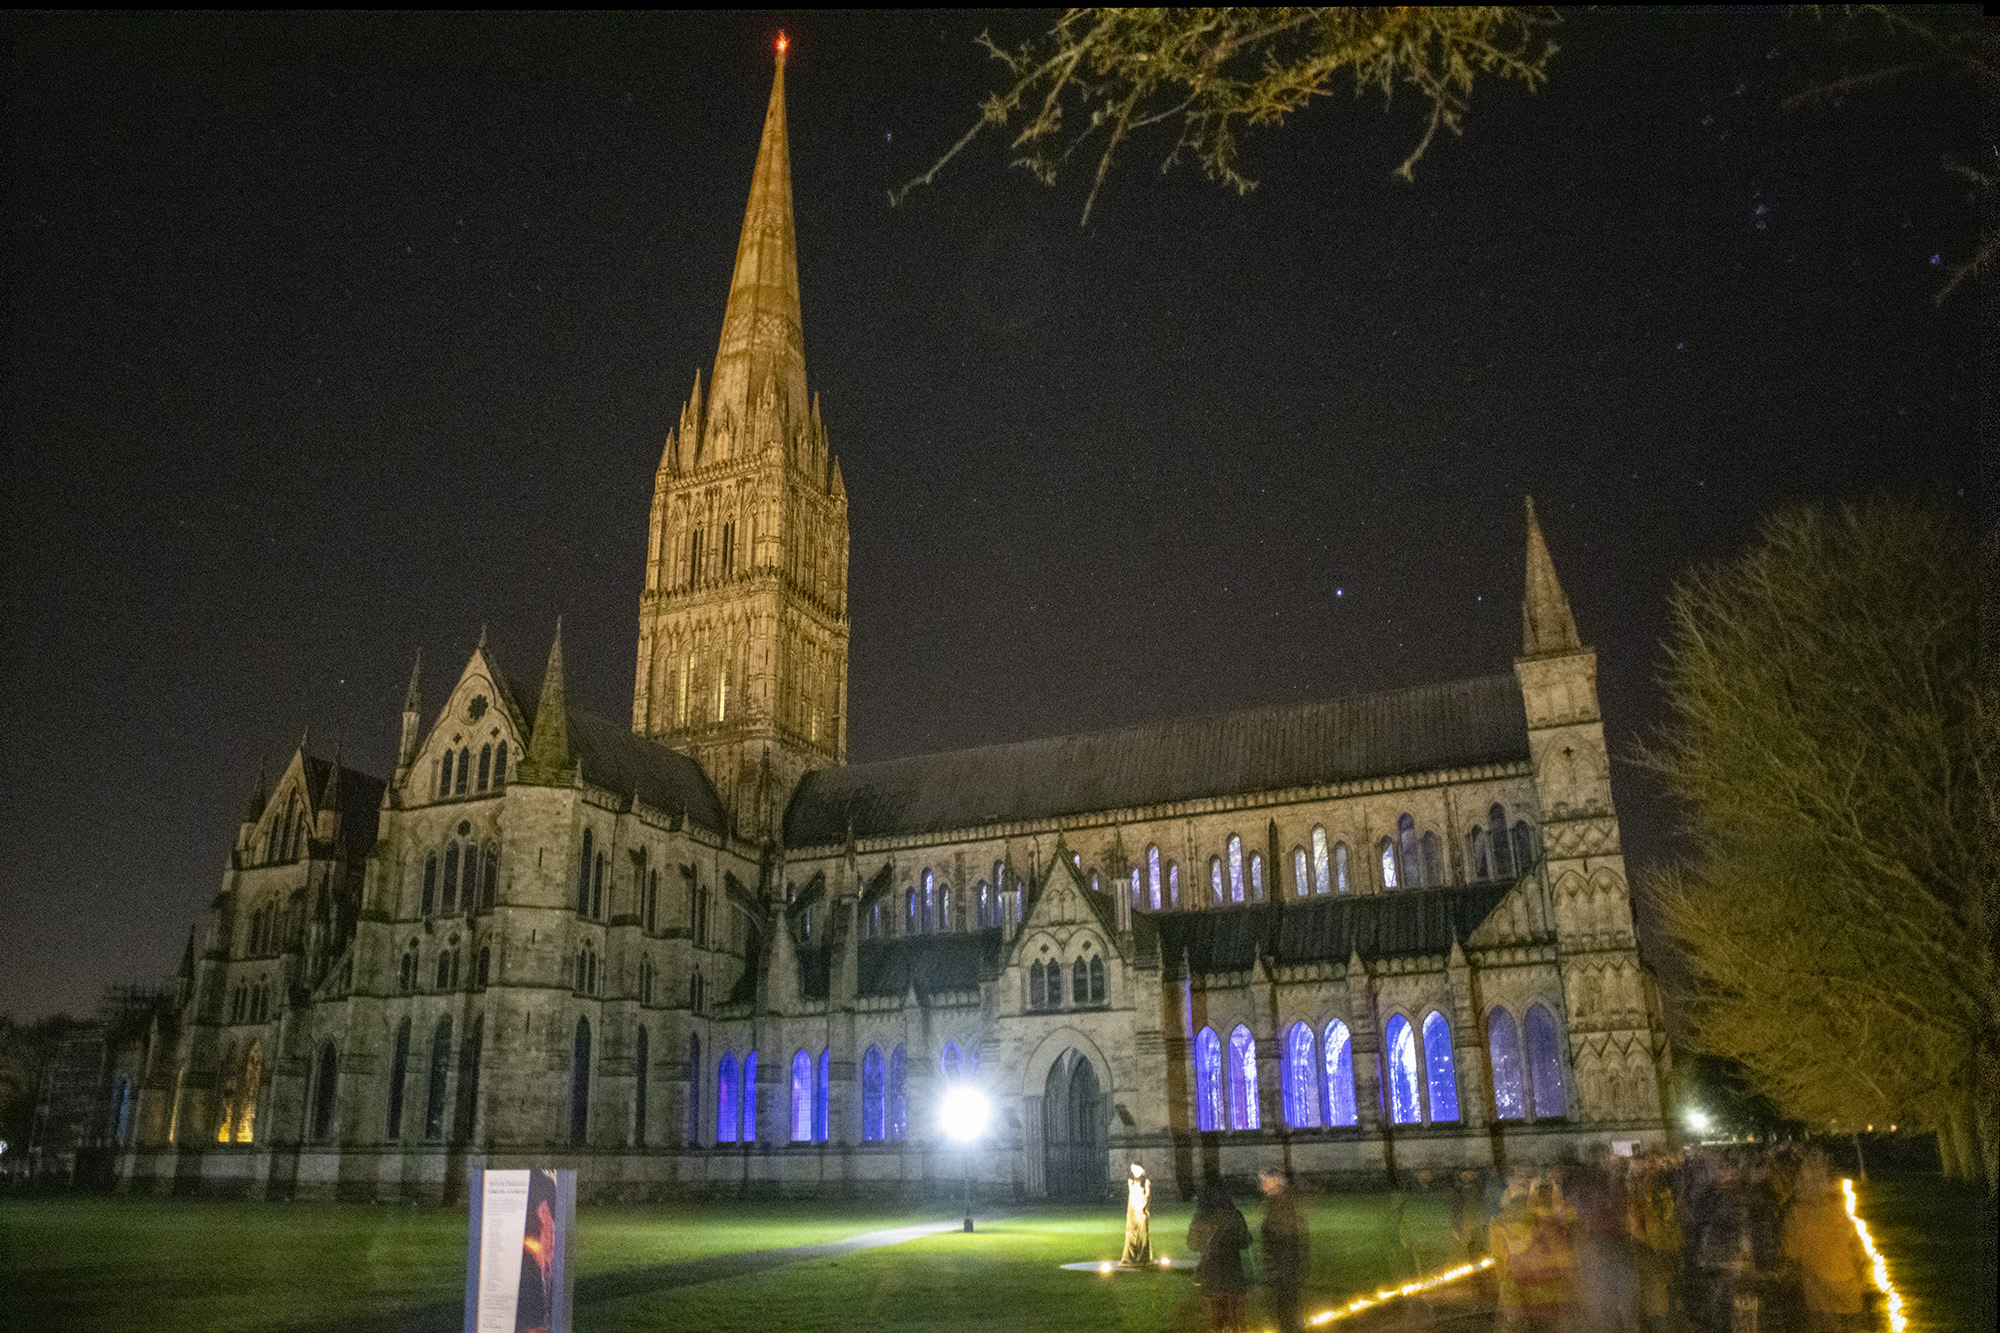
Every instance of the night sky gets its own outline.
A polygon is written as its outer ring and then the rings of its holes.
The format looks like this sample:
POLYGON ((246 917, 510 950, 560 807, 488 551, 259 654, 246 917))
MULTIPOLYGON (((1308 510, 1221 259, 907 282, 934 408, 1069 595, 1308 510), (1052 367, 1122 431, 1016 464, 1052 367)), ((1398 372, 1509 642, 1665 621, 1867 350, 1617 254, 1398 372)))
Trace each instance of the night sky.
MULTIPOLYGON (((605 717, 628 718, 652 470, 693 377, 712 360, 780 26, 793 38, 787 78, 808 365, 852 501, 850 757, 857 760, 1504 670, 1519 647, 1522 493, 1533 493, 1584 638, 1598 647, 1607 730, 1618 753, 1659 720, 1658 648, 1674 576, 1739 550, 1783 503, 1911 493, 1969 509, 1976 473, 1975 295, 1933 306, 1945 267, 1972 249, 1973 216, 1938 155, 1975 146, 1976 107, 1964 88, 1915 82, 1790 115, 1778 103, 1811 75, 1866 63, 1810 19, 1571 15, 1545 91, 1480 87, 1462 139, 1439 141, 1408 185, 1390 175, 1420 131, 1418 103, 1334 96, 1247 147, 1259 190, 1238 199, 1140 144, 1080 229, 1087 168, 1044 190, 989 143, 893 211, 884 197, 957 138, 998 73, 972 42, 983 23, 1018 41, 1041 19, 895 16, 6 17, 4 494, 0 494, 0 1012, 83 1011, 104 983, 161 979, 222 881, 238 815, 263 761, 280 764, 302 732, 378 774, 392 764, 401 691, 421 645, 433 708, 485 625, 513 673, 536 677, 559 613, 572 694, 605 717)), ((1629 762, 1614 774, 1634 869, 1670 852, 1671 811, 1629 762)))

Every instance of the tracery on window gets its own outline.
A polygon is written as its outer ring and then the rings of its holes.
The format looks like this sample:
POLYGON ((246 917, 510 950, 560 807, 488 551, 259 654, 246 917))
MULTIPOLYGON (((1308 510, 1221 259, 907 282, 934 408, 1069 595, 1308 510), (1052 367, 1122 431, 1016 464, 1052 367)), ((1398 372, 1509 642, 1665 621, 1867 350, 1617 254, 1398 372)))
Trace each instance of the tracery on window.
POLYGON ((1212 1028, 1205 1027, 1195 1036, 1194 1053, 1197 1128, 1201 1130, 1220 1130, 1225 1124, 1222 1088, 1222 1063, 1220 1042, 1212 1028))
POLYGON ((889 1063, 886 1117, 888 1138, 901 1141, 907 1137, 908 1123, 906 1076, 906 1048, 900 1043, 890 1052, 889 1063))
POLYGON ((1455 1066, 1450 1027, 1443 1014, 1435 1010, 1426 1016, 1423 1027, 1423 1040, 1429 1099, 1429 1120, 1434 1123, 1457 1122, 1460 1117, 1455 1077, 1455 1066))
POLYGON ((1526 1054, 1532 1103, 1531 1112, 1536 1118, 1559 1118, 1567 1115, 1562 1060, 1555 1022, 1548 1009, 1537 1003, 1530 1006, 1525 1017, 1526 1054))
POLYGON ((1243 848, 1240 836, 1231 833, 1227 843, 1229 900, 1233 903, 1242 903, 1245 899, 1243 848))
POLYGON ((1388 1102, 1392 1121, 1398 1124, 1420 1123, 1422 1119, 1419 1064, 1415 1031, 1404 1017, 1399 1014, 1392 1017, 1385 1032, 1388 1055, 1389 1090, 1388 1102))
POLYGON ((1283 1065, 1282 1086, 1285 1119, 1288 1126, 1297 1129, 1318 1127, 1319 1121, 1319 1075, 1312 1029, 1303 1022, 1295 1022, 1287 1032, 1283 1065))
POLYGON ((1327 1025, 1323 1037, 1325 1093, 1323 1108, 1328 1126, 1347 1127, 1357 1124, 1357 1116, 1351 1039, 1347 1024, 1335 1019, 1327 1025))
POLYGON ((1494 1110, 1497 1120, 1526 1119, 1528 1112, 1519 1035, 1512 1017, 1504 1007, 1497 1006, 1489 1013, 1487 1025, 1488 1050, 1493 1079, 1494 1110))
POLYGON ((1149 845, 1147 849, 1147 886, 1148 904, 1152 910, 1159 911, 1162 907, 1162 876, 1160 851, 1157 845, 1149 845))
POLYGON ((1237 1130, 1259 1128, 1258 1087, 1255 1041, 1247 1026, 1239 1025, 1232 1032, 1229 1045, 1228 1087, 1230 1127, 1237 1130))

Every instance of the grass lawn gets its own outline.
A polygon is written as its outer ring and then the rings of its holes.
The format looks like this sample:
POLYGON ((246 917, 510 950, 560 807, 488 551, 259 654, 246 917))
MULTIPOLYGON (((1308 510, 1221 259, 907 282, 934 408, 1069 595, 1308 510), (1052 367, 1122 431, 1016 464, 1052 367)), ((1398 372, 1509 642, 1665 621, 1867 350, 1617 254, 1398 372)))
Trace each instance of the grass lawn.
MULTIPOLYGON (((175 1328, 225 1331, 327 1329, 459 1297, 463 1290, 467 1218, 462 1208, 354 1204, 270 1203, 82 1197, 0 1198, 0 1269, 8 1295, 0 1303, 0 1328, 112 1331, 175 1328)), ((797 1203, 793 1205, 602 1206, 579 1209, 578 1276, 644 1267, 731 1252, 822 1243, 902 1221, 907 1213, 797 1203)))
POLYGON ((1892 1281, 1905 1298, 1911 1333, 1954 1333, 1995 1328, 1996 1275, 1995 1216, 1991 1202, 1975 1187, 1951 1184, 1932 1174, 1895 1174, 1876 1172, 1870 1182, 1857 1188, 1858 1207, 1888 1265, 1892 1281))
MULTIPOLYGON (((785 1328, 789 1333, 862 1327, 874 1330, 1122 1328, 1191 1331, 1207 1327, 1190 1273, 1100 1276, 1061 1269, 1067 1261, 1117 1258, 1124 1235, 1122 1213, 1110 1205, 1100 1209, 1036 1209, 982 1224, 973 1236, 950 1232, 883 1249, 792 1265, 737 1279, 577 1308, 579 1331, 700 1329, 707 1333, 785 1328)), ((1313 1309, 1403 1275, 1411 1261, 1398 1241, 1388 1195, 1341 1195, 1315 1200, 1308 1212, 1313 1242, 1313 1309)), ((1405 1226, 1418 1269, 1428 1272, 1457 1261, 1441 1194, 1414 1199, 1405 1226)), ((1155 1253, 1174 1254, 1184 1240, 1190 1211, 1180 1206, 1154 1215, 1155 1253)), ((1257 1210, 1246 1204, 1246 1216, 1256 1225, 1257 1210)))
MULTIPOLYGON (((588 1278, 725 1253, 817 1244, 887 1227, 952 1216, 954 1208, 884 1210, 819 1203, 583 1206, 578 1215, 579 1329, 723 1330, 982 1327, 1032 1329, 1097 1325, 1151 1330, 1200 1327, 1191 1278, 1183 1273, 1104 1278, 1060 1269, 1061 1262, 1116 1258, 1123 1238, 1119 1208, 1028 1210, 982 1224, 973 1236, 955 1233, 703 1283, 592 1302, 588 1278)), ((107 1333, 168 1328, 238 1331, 331 1329, 457 1300, 462 1292, 466 1218, 462 1209, 358 1204, 275 1204, 188 1200, 12 1197, 0 1200, 1 1328, 107 1333)), ((1412 1261, 1426 1272, 1453 1260, 1442 1196, 1418 1196, 1408 1208, 1403 1251, 1387 1195, 1341 1195, 1315 1201, 1309 1212, 1314 1242, 1314 1285, 1327 1300, 1401 1276, 1412 1261)), ((1155 1251, 1173 1255, 1184 1238, 1189 1212, 1177 1206, 1155 1216, 1155 1251)))

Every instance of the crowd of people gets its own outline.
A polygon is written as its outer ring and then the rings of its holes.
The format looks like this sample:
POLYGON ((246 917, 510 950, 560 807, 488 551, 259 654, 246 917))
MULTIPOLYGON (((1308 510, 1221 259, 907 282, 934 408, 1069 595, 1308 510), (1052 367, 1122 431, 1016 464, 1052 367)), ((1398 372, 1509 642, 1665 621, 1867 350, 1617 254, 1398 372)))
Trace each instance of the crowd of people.
POLYGON ((1459 1179, 1454 1213, 1465 1217, 1460 1232, 1470 1251, 1481 1243, 1493 1259, 1502 1325, 1534 1333, 1587 1329, 1638 1333, 1860 1333, 1879 1324, 1869 1261, 1824 1155, 1788 1147, 1754 1147, 1617 1157, 1537 1172, 1514 1171, 1502 1183, 1459 1179), (1485 1235, 1475 1234, 1475 1189, 1485 1235))
MULTIPOLYGON (((1466 1171, 1446 1180, 1453 1231, 1468 1261, 1491 1255, 1498 1327, 1510 1333, 1857 1333, 1881 1327, 1882 1314, 1865 1250, 1847 1213, 1838 1179, 1820 1153, 1779 1146, 1662 1152, 1499 1174, 1466 1171)), ((1245 1330, 1248 1275, 1243 1256, 1253 1243, 1248 1223, 1224 1187, 1213 1183, 1200 1193, 1187 1241, 1200 1258, 1196 1272, 1216 1333, 1245 1330)), ((1258 1264, 1270 1317, 1280 1333, 1303 1329, 1302 1295, 1309 1250, 1303 1215, 1283 1176, 1266 1172, 1258 1264)), ((1416 1253, 1407 1233, 1408 1188, 1398 1192, 1396 1235, 1416 1276, 1416 1253)), ((1419 1190, 1440 1184, 1426 1173, 1414 1181, 1419 1190)))

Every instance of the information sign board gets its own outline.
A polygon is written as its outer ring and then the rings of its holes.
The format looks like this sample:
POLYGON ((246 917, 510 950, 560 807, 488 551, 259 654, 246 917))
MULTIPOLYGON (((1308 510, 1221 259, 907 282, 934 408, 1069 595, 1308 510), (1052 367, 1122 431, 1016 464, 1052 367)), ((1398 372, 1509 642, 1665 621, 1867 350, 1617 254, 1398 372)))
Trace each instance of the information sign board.
POLYGON ((464 1333, 570 1333, 573 1280, 571 1258, 575 1202, 575 1171, 539 1168, 494 1171, 475 1166, 469 1177, 470 1215, 464 1333))

